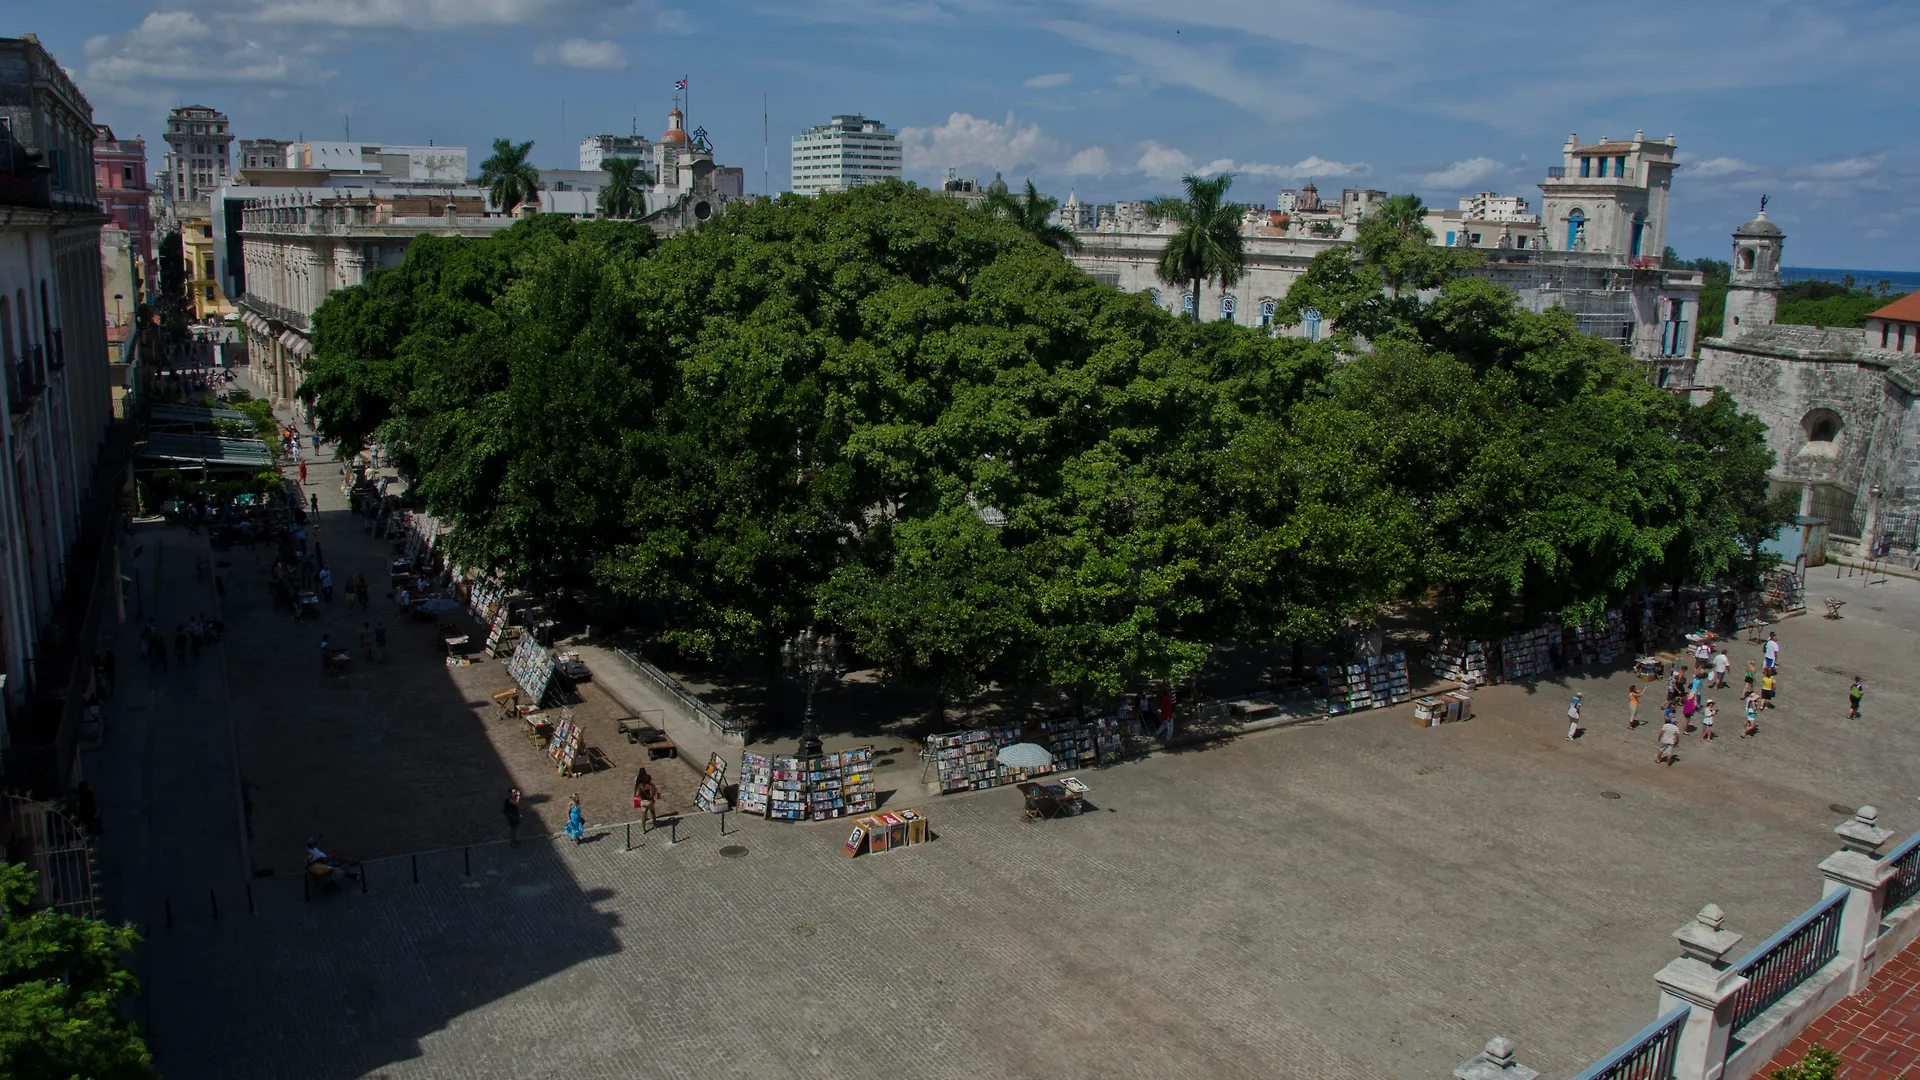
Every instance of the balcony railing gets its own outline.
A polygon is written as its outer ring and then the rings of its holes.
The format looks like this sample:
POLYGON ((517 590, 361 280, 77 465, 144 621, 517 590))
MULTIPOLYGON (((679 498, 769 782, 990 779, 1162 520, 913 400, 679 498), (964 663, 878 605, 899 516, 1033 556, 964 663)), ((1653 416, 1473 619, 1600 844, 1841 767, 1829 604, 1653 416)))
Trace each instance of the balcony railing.
POLYGON ((242 294, 242 303, 271 320, 277 321, 304 332, 310 330, 310 320, 306 314, 286 306, 262 299, 256 294, 247 292, 242 294))
POLYGON ((1562 165, 1547 168, 1548 178, 1552 180, 1574 179, 1585 180, 1611 179, 1616 180, 1634 180, 1637 169, 1628 168, 1618 173, 1606 168, 1595 166, 1590 175, 1582 176, 1577 169, 1570 170, 1562 165))
POLYGON ((1579 1076, 1576 1080, 1672 1080, 1680 1033, 1690 1014, 1689 1007, 1682 1005, 1657 1020, 1579 1076))
POLYGON ((1837 955, 1840 926, 1847 890, 1843 889, 1822 900, 1742 959, 1735 969, 1749 981, 1734 994, 1731 1030, 1737 1031, 1786 996, 1837 955))
POLYGON ((1888 856, 1887 861, 1896 871, 1888 886, 1888 891, 1884 906, 1885 911, 1892 911, 1920 893, 1920 833, 1917 833, 1888 856))

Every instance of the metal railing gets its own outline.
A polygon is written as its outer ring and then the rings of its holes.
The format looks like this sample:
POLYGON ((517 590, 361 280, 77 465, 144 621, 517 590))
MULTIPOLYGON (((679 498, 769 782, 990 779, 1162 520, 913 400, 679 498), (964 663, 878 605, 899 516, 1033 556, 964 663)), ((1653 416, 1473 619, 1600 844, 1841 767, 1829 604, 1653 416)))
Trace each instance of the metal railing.
POLYGON ((1632 168, 1616 171, 1608 169, 1604 162, 1592 168, 1589 175, 1579 175, 1577 168, 1571 172, 1564 166, 1549 167, 1547 171, 1549 179, 1586 179, 1591 180, 1606 179, 1631 180, 1635 178, 1636 169, 1632 168))
POLYGON ((1676 1008, 1652 1023, 1578 1076, 1575 1080, 1672 1080, 1679 1036, 1690 1013, 1689 1007, 1684 1005, 1676 1008))
POLYGON ((1749 980, 1733 997, 1731 1028, 1735 1032, 1780 1001, 1838 954, 1838 940, 1847 890, 1842 889, 1821 900, 1739 961, 1735 969, 1749 980))
POLYGON ((1887 857, 1888 864, 1894 867, 1896 872, 1889 882, 1883 910, 1891 912, 1920 893, 1920 833, 1916 833, 1887 857))
POLYGON ((265 300, 253 293, 247 292, 242 295, 242 302, 268 318, 304 331, 310 329, 310 320, 306 314, 286 306, 265 300))
POLYGON ((617 647, 613 650, 683 708, 688 718, 704 722, 715 735, 723 738, 744 741, 747 735, 747 727, 743 722, 725 717, 696 696, 689 693, 672 677, 626 647, 617 647))

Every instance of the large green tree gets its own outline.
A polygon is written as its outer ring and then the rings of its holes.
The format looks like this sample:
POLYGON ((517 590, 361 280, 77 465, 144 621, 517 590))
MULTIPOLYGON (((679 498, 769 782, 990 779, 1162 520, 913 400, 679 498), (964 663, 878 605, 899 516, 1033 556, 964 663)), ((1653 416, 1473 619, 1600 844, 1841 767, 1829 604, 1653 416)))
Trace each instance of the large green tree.
POLYGON ((1040 242, 1067 252, 1079 252, 1084 246, 1073 231, 1052 220, 1054 212, 1058 209, 1059 201, 1039 193, 1032 180, 1028 178, 1023 195, 1013 195, 997 187, 990 191, 983 205, 990 212, 1002 215, 1040 242))
POLYGON ((152 1060, 137 1026, 121 1016, 122 1000, 138 991, 138 982, 123 963, 140 942, 133 929, 52 912, 40 907, 33 872, 20 864, 0 863, 0 1074, 16 1080, 137 1080, 153 1076, 152 1060))
POLYGON ((654 182, 652 175, 641 167, 639 161, 629 158, 613 157, 603 160, 603 169, 608 175, 597 197, 599 211, 603 217, 625 219, 643 216, 645 212, 644 188, 654 182))
POLYGON ((1180 198, 1162 198, 1156 202, 1156 211, 1174 226, 1173 235, 1165 242, 1156 270, 1161 281, 1191 291, 1193 320, 1201 319, 1199 296, 1202 283, 1216 279, 1224 290, 1236 284, 1245 271, 1246 261, 1243 230, 1244 206, 1225 198, 1233 182, 1233 174, 1223 173, 1210 178, 1190 174, 1184 177, 1185 195, 1180 198))
POLYGON ((503 137, 493 140, 491 155, 482 162, 478 182, 488 189, 490 199, 501 212, 510 214, 519 204, 535 199, 539 184, 539 172, 527 159, 534 142, 515 143, 503 137))

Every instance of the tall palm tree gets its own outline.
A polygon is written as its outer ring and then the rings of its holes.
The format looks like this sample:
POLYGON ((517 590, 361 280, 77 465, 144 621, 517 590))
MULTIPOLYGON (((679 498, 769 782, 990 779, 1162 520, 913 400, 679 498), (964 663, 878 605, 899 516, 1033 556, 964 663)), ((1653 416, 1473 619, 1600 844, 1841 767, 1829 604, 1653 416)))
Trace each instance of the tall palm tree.
POLYGON ((631 218, 645 215, 645 205, 643 188, 654 183, 653 175, 641 168, 637 159, 615 157, 603 159, 602 168, 609 174, 606 183, 598 192, 598 207, 602 216, 610 218, 631 218))
POLYGON ((1176 224, 1176 230, 1164 247, 1156 271, 1160 279, 1167 284, 1191 288, 1194 321, 1200 321, 1199 294, 1202 283, 1217 278, 1223 289, 1229 288, 1244 275, 1246 260, 1241 229, 1245 206, 1225 200, 1234 176, 1228 172, 1208 179, 1191 174, 1184 177, 1186 197, 1158 199, 1155 208, 1162 218, 1176 224))
POLYGON ((1057 199, 1041 195, 1029 177, 1023 195, 1015 196, 996 185, 988 194, 984 207, 990 212, 1005 216, 1034 238, 1048 245, 1066 252, 1078 252, 1084 247, 1072 230, 1050 220, 1059 203, 1057 199))
POLYGON ((481 164, 479 180, 486 187, 493 202, 502 212, 510 214, 519 204, 535 199, 539 183, 539 171, 526 160, 533 142, 515 144, 510 139, 497 138, 492 142, 493 154, 481 164))

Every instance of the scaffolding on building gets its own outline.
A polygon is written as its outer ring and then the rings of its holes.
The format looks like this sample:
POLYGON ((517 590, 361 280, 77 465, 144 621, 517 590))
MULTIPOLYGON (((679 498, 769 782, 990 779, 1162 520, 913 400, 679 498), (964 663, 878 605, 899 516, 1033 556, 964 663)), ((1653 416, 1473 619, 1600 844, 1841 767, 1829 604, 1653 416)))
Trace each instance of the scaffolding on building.
POLYGON ((1580 331, 1633 352, 1640 320, 1635 301, 1636 287, 1659 286, 1661 269, 1618 265, 1608 260, 1576 261, 1563 254, 1549 260, 1513 251, 1496 256, 1480 266, 1462 271, 1505 287, 1517 294, 1522 305, 1538 313, 1558 306, 1572 315, 1580 331))

